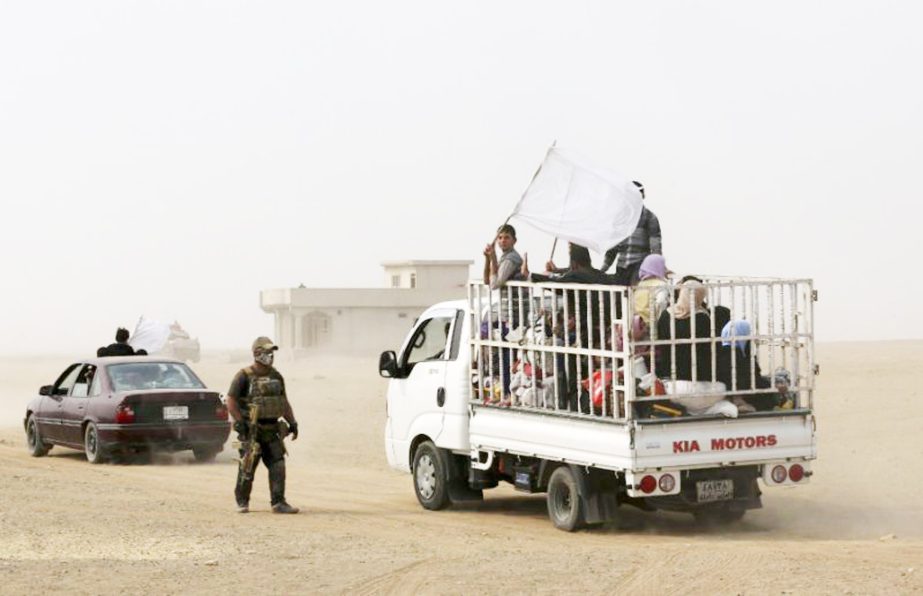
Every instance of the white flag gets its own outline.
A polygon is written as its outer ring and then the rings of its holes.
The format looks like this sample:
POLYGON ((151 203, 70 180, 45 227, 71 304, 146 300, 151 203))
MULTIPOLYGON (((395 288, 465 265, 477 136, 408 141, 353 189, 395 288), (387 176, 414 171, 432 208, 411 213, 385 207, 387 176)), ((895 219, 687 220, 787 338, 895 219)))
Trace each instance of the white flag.
POLYGON ((170 325, 141 316, 128 342, 134 350, 142 349, 146 350, 149 354, 154 354, 160 352, 166 344, 170 335, 170 325))
POLYGON ((613 172, 596 167, 574 153, 552 146, 539 170, 516 207, 512 217, 533 227, 562 239, 584 246, 599 253, 604 253, 632 234, 637 226, 642 210, 642 195, 631 180, 613 172))

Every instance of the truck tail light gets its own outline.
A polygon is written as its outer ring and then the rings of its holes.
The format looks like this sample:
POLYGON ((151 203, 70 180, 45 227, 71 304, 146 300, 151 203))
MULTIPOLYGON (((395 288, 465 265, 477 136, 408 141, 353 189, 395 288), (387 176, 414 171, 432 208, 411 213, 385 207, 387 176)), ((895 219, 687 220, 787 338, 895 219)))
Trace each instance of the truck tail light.
POLYGON ((771 476, 772 480, 777 483, 784 483, 788 476, 788 473, 784 465, 777 465, 772 469, 771 476))
POLYGON ((792 482, 800 482, 804 477, 804 468, 799 464, 793 464, 789 469, 788 473, 789 477, 792 482))
POLYGON ((676 483, 675 479, 672 474, 665 474, 660 477, 659 483, 659 490, 665 493, 669 493, 672 492, 674 488, 676 483))
POLYGON ((131 406, 123 403, 118 406, 115 413, 115 421, 120 424, 131 423, 135 422, 135 413, 131 406))
POLYGON ((644 476, 639 484, 639 487, 641 491, 648 494, 652 493, 656 490, 657 486, 657 481, 654 476, 650 475, 644 476))
POLYGON ((216 406, 215 413, 215 418, 219 420, 226 421, 228 418, 228 412, 227 408, 224 404, 220 403, 216 406))

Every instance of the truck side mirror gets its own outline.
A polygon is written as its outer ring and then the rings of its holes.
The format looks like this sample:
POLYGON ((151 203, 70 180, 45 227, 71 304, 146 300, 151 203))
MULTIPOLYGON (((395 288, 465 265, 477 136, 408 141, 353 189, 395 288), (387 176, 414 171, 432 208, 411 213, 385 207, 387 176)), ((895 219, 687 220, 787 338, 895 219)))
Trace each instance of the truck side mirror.
POLYGON ((380 355, 379 364, 379 372, 382 377, 388 378, 399 377, 398 372, 399 372, 396 355, 394 351, 385 351, 380 355))
POLYGON ((52 385, 46 385, 39 388, 39 395, 45 396, 49 396, 53 395, 54 386, 52 385))

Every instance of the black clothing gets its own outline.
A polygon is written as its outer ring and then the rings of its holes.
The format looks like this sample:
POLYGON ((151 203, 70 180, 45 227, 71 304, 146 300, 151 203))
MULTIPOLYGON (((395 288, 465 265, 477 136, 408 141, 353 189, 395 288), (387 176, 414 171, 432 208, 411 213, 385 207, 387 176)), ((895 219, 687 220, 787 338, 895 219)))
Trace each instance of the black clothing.
MULTIPOLYGON (((562 292, 569 316, 579 321, 578 330, 569 331, 569 322, 563 320, 564 304, 559 302, 558 319, 556 323, 564 332, 569 347, 603 349, 611 324, 611 302, 609 293, 590 291, 580 293, 579 306, 576 291, 569 290, 562 292), (602 313, 599 308, 600 298, 603 304, 602 313), (600 336, 600 325, 604 335, 600 336)), ((559 408, 586 413, 590 413, 589 395, 579 387, 578 382, 589 378, 589 364, 585 356, 557 355, 558 367, 557 377, 559 408)), ((545 282, 602 285, 613 285, 613 277, 605 274, 595 268, 567 270, 561 274, 531 274, 530 281, 540 283, 545 282)), ((616 318, 621 318, 621 297, 617 295, 615 301, 616 318)))
POLYGON ((532 273, 529 280, 536 283, 550 282, 610 285, 613 282, 611 277, 598 270, 590 268, 591 269, 569 269, 560 274, 544 274, 532 273))
MULTIPOLYGON (((590 336, 588 332, 591 317, 593 322, 592 339, 592 348, 597 349, 603 348, 599 335, 600 319, 599 301, 601 297, 603 305, 602 319, 604 331, 608 332, 611 319, 611 301, 608 293, 603 293, 590 291, 581 293, 580 305, 577 304, 576 292, 566 290, 563 294, 569 315, 576 318, 579 311, 580 317, 580 347, 590 347, 590 336), (587 311, 587 300, 590 304, 589 313, 587 311)), ((566 271, 560 275, 556 274, 549 275, 532 273, 529 280, 538 283, 563 283, 605 285, 613 285, 613 277, 594 269, 578 269, 566 271)), ((621 298, 617 295, 615 301, 615 315, 617 319, 621 319, 621 298)), ((564 304, 559 304, 559 307, 563 313, 564 304)))
POLYGON ((725 384, 727 391, 758 389, 769 389, 765 393, 745 395, 741 396, 744 400, 752 405, 758 410, 770 410, 780 402, 780 396, 774 389, 771 379, 762 375, 759 364, 755 357, 752 360, 752 370, 749 346, 743 351, 732 347, 719 345, 716 354, 716 365, 718 380, 725 384), (751 369, 754 374, 755 388, 751 382, 751 369), (736 387, 731 383, 736 379, 736 387))
MULTIPOLYGON (((235 498, 239 506, 248 505, 252 488, 254 473, 261 459, 268 470, 271 501, 272 506, 285 502, 285 450, 277 417, 260 418, 255 429, 249 423, 251 400, 268 395, 277 395, 285 399, 285 389, 283 376, 271 366, 265 374, 257 374, 253 367, 248 367, 239 371, 233 379, 227 394, 236 400, 248 433, 255 433, 260 446, 260 458, 253 461, 252 469, 245 471, 243 462, 239 465, 237 483, 235 487, 235 498), (251 385, 251 375, 254 380, 251 385)), ((245 435, 238 435, 242 443, 248 439, 245 435)), ((246 451, 241 448, 240 453, 242 461, 246 451)))
POLYGON ((134 348, 126 343, 117 342, 111 344, 105 348, 100 349, 106 351, 100 356, 130 356, 135 354, 134 348))
MULTIPOLYGON (((711 368, 712 362, 712 342, 695 343, 696 364, 695 368, 696 376, 693 380, 692 349, 691 344, 676 344, 675 349, 676 359, 675 363, 676 371, 675 380, 713 381, 711 368)), ((656 373, 659 378, 671 378, 671 367, 673 363, 673 346, 663 345, 657 347, 655 362, 656 368, 656 373)), ((707 338, 711 337, 712 328, 709 316, 705 313, 700 312, 695 315, 696 338, 707 338)), ((672 314, 668 311, 663 311, 657 323, 657 340, 663 340, 672 338, 670 329, 672 314)), ((683 319, 675 319, 675 325, 676 339, 692 339, 692 317, 683 319)), ((720 346, 720 337, 717 342, 720 346)))
POLYGON ((639 271, 642 263, 640 260, 639 262, 621 267, 617 267, 613 277, 615 285, 634 286, 639 282, 639 271))
POLYGON ((714 308, 714 334, 716 338, 719 338, 725 325, 731 320, 731 312, 729 308, 725 306, 717 305, 714 308))
MULTIPOLYGON (((269 424, 261 424, 255 429, 250 428, 247 432, 256 432, 260 448, 260 458, 253 461, 252 469, 245 471, 243 464, 239 465, 237 481, 235 488, 235 498, 238 505, 245 505, 249 504, 253 481, 253 475, 261 459, 269 472, 269 480, 271 504, 275 505, 284 502, 286 472, 284 459, 285 451, 282 438, 279 433, 279 426, 276 422, 269 424)), ((242 443, 246 441, 248 437, 238 435, 242 443)), ((245 454, 245 449, 240 449, 240 456, 242 460, 245 454)))

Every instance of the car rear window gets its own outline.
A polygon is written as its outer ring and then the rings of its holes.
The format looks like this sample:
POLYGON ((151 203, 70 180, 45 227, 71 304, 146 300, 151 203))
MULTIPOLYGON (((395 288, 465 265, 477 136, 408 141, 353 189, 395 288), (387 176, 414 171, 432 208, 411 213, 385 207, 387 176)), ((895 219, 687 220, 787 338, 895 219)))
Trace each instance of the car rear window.
POLYGON ((145 363, 131 363, 111 365, 107 367, 110 379, 115 391, 126 391, 152 389, 201 389, 205 386, 185 364, 162 362, 147 362, 145 363))

